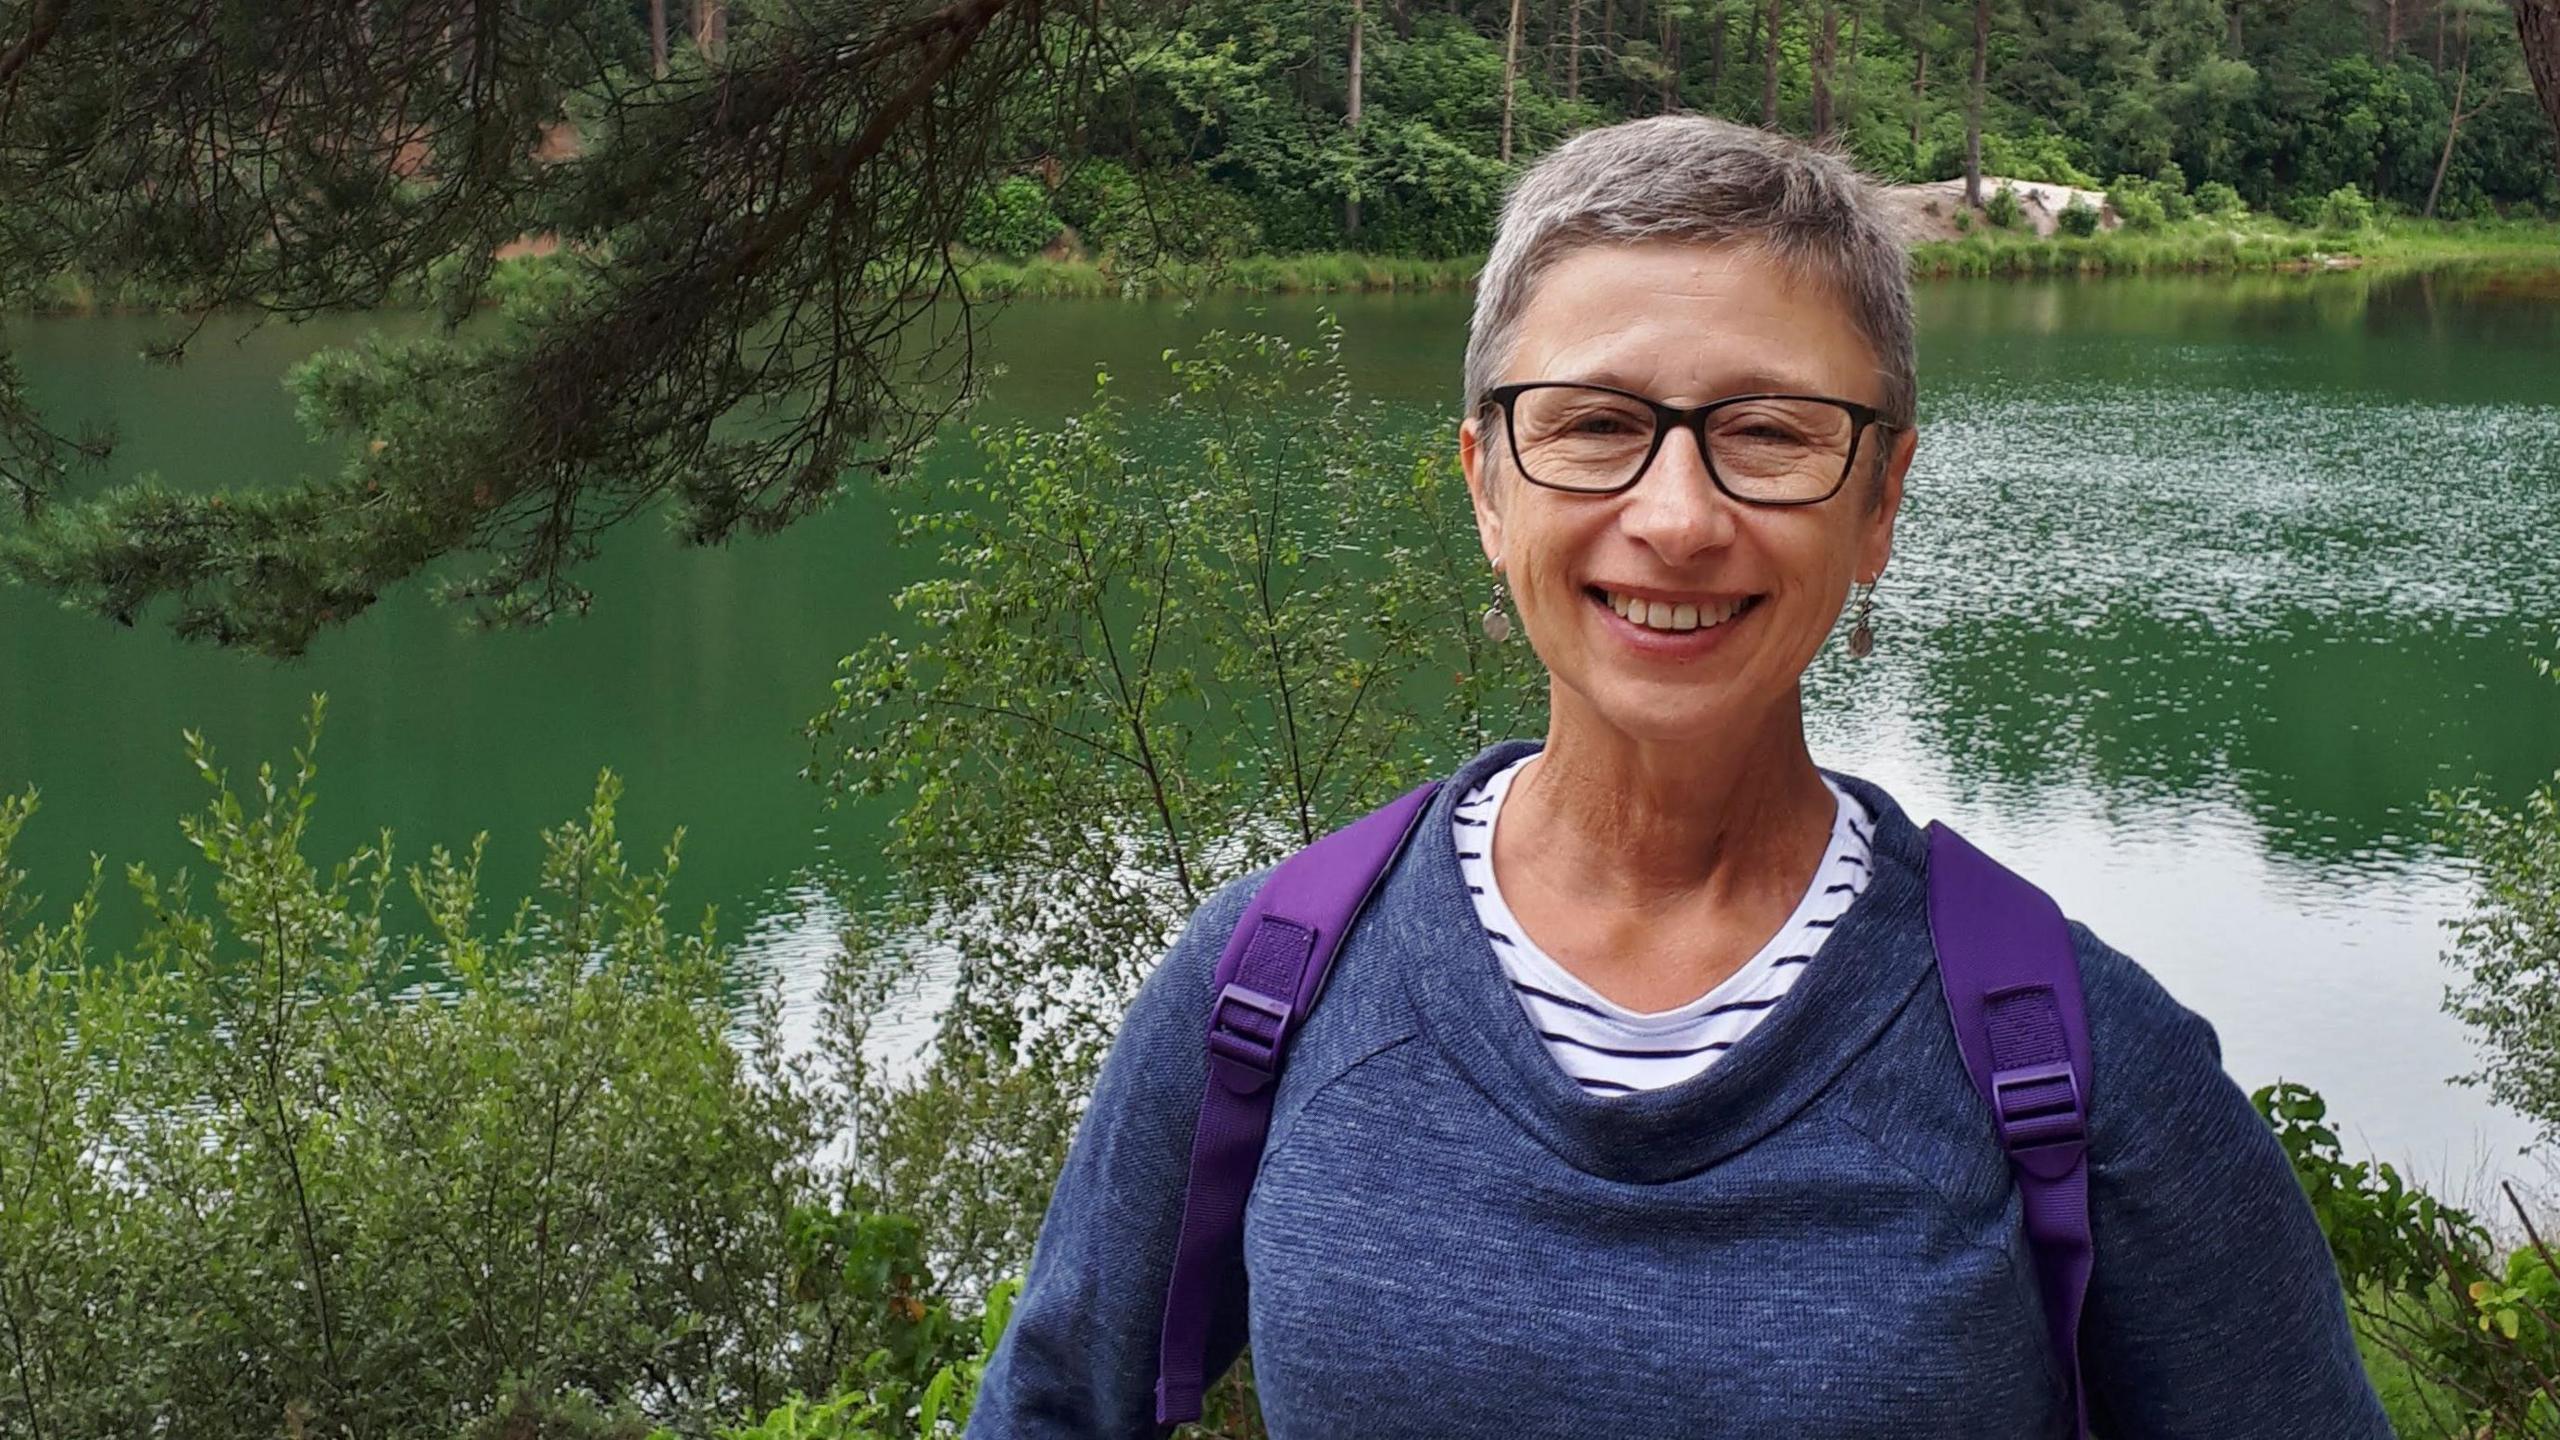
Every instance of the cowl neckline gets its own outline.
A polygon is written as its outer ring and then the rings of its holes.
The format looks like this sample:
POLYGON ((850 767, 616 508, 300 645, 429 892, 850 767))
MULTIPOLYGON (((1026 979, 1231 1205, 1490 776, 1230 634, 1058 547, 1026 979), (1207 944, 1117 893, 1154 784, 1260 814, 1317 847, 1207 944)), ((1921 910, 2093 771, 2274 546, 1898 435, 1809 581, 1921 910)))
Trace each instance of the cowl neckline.
POLYGON ((1440 788, 1370 915, 1397 933, 1386 937, 1405 958, 1397 967, 1424 1035, 1489 1102, 1567 1164, 1598 1178, 1627 1183, 1658 1183, 1697 1173, 1752 1145, 1787 1123, 1848 1067, 1913 998, 1934 967, 1925 907, 1925 839, 1889 794, 1858 778, 1825 771, 1864 803, 1875 822, 1872 878, 1786 997, 1714 1065, 1693 1078, 1659 1089, 1606 1098, 1584 1091, 1553 1061, 1515 997, 1474 910, 1456 854, 1452 822, 1455 803, 1491 773, 1543 747, 1535 741, 1509 741, 1487 748, 1440 788))

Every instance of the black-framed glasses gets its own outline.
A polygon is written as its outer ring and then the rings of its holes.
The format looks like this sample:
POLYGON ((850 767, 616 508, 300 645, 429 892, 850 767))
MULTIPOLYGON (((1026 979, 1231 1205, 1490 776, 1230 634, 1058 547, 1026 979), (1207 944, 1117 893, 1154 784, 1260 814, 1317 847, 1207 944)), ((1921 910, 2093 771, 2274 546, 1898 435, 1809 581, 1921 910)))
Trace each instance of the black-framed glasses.
POLYGON ((1638 393, 1592 384, 1540 381, 1502 385, 1487 392, 1482 404, 1501 408, 1514 465, 1530 482, 1561 491, 1600 495, 1622 492, 1640 481, 1673 426, 1691 429, 1717 489, 1739 501, 1768 507, 1817 504, 1836 495, 1852 470, 1867 428, 1894 429, 1875 408, 1838 398, 1785 394, 1740 394, 1693 407, 1670 406, 1638 393))

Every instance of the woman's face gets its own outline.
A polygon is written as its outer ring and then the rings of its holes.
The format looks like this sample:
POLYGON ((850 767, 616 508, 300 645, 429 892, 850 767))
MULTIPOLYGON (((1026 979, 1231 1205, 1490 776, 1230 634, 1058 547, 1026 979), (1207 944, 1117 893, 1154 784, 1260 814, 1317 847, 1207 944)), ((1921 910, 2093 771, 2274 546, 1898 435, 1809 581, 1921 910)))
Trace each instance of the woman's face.
MULTIPOLYGON (((1494 411, 1460 425, 1460 453, 1485 551, 1506 579, 1528 638, 1551 675, 1558 724, 1596 723, 1632 742, 1739 742, 1782 714, 1792 718, 1798 680, 1835 625, 1852 583, 1882 574, 1915 435, 1867 429, 1850 480, 1826 502, 1794 507, 1758 507, 1725 496, 1710 477, 1692 431, 1670 432, 1635 487, 1614 495, 1563 493, 1519 478, 1494 411), (1700 619, 1733 611, 1723 622, 1678 632, 1646 627, 1617 614, 1611 596, 1676 606, 1695 605, 1700 619)), ((1748 392, 1828 396, 1878 407, 1885 397, 1877 359, 1829 291, 1752 252, 1675 241, 1582 248, 1551 268, 1532 296, 1504 382, 1539 380, 1602 383, 1686 407, 1748 392)))

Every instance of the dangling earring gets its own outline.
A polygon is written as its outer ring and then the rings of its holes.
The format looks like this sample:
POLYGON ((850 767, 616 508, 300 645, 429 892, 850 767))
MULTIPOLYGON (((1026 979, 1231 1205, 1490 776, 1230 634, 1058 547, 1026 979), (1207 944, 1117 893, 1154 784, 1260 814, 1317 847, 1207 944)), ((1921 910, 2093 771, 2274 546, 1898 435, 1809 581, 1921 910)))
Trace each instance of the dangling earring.
POLYGON ((1853 659, 1863 659, 1871 653, 1874 645, 1874 634, 1872 624, 1874 581, 1863 582, 1858 602, 1858 610, 1848 642, 1848 651, 1853 659))
POLYGON ((1496 644, 1506 642, 1512 632, 1512 622, 1503 607, 1506 594, 1505 585, 1498 570, 1492 591, 1492 602, 1482 617, 1482 626, 1488 638, 1496 644))

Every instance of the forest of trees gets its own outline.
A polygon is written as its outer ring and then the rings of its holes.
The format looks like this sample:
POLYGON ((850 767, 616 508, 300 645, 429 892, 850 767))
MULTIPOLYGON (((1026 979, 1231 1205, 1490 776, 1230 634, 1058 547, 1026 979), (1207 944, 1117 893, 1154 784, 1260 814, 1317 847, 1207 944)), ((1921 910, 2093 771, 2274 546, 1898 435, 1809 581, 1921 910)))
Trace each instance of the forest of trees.
MULTIPOLYGON (((2560 214, 2553 122, 2538 107, 2523 42, 2537 24, 2560 44, 2560 11, 2538 0, 2332 0, 1492 0, 1197 0, 1129 46, 1081 140, 1094 156, 1196 186, 1185 212, 1249 221, 1270 250, 1348 248, 1449 256, 1484 247, 1510 165, 1580 128, 1619 118, 1688 109, 1840 141, 1873 173, 1913 181, 1977 173, 2105 187, 2117 175, 2231 185, 2250 206, 2302 219, 2328 191, 2350 184, 2388 206, 2445 215, 2560 214)), ((1061 196, 1065 219, 1108 224, 1106 166, 1106 183, 1061 196)))

